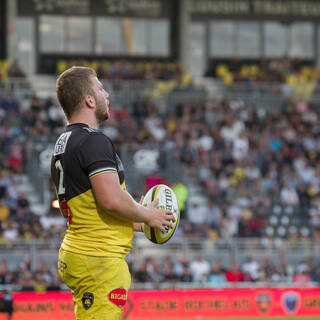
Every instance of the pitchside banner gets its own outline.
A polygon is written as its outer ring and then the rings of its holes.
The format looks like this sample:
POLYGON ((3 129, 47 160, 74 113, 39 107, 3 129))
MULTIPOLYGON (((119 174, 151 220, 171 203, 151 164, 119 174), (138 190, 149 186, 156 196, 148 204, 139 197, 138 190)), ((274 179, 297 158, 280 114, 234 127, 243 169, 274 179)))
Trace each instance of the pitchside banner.
MULTIPOLYGON (((241 289, 163 290, 130 291, 124 311, 124 320, 175 319, 195 319, 199 318, 206 319, 229 317, 246 317, 315 316, 320 314, 320 289, 245 289, 241 289)), ((45 293, 23 292, 14 294, 15 312, 12 320, 70 320, 74 320, 72 298, 70 292, 49 292, 45 293)), ((7 316, 0 314, 0 320, 7 319, 7 316)))

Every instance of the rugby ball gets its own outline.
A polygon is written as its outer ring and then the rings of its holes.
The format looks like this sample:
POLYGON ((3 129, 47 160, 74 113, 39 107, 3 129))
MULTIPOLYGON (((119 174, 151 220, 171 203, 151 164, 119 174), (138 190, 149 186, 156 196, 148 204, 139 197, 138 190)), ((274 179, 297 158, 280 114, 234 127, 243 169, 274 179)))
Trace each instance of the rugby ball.
POLYGON ((151 188, 147 193, 144 198, 142 205, 146 206, 152 202, 153 200, 158 199, 158 203, 157 207, 160 208, 172 211, 176 220, 171 229, 169 226, 165 226, 166 232, 162 232, 157 228, 152 228, 145 224, 142 224, 142 229, 146 237, 151 241, 157 244, 162 244, 167 242, 174 234, 178 227, 180 217, 180 213, 176 196, 173 190, 169 187, 163 184, 159 184, 151 188))

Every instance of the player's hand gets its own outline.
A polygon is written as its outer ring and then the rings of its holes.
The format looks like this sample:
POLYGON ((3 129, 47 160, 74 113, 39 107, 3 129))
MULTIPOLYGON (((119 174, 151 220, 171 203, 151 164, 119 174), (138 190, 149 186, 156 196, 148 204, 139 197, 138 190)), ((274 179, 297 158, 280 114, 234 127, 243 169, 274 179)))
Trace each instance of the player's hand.
POLYGON ((144 198, 144 196, 141 196, 141 198, 139 202, 140 205, 142 205, 144 198))
POLYGON ((150 212, 148 216, 149 220, 145 223, 150 227, 154 227, 159 228, 162 233, 166 232, 165 228, 163 227, 167 226, 171 228, 173 227, 172 222, 175 222, 175 218, 173 214, 170 210, 158 209, 157 207, 158 203, 158 199, 155 199, 152 203, 147 206, 150 212))

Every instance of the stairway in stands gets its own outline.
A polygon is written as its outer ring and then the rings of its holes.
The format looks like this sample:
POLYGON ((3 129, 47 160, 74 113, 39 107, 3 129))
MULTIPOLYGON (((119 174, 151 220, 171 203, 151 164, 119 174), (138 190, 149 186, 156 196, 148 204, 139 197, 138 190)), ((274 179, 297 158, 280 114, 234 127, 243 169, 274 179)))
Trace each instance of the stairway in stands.
POLYGON ((15 180, 19 186, 19 191, 22 191, 26 198, 29 202, 31 211, 36 214, 39 215, 46 214, 47 208, 47 207, 40 203, 38 194, 37 194, 29 176, 30 175, 24 174, 20 174, 22 175, 15 175, 14 180, 15 178, 15 180))
MULTIPOLYGON (((30 162, 28 165, 27 174, 22 177, 21 182, 25 191, 25 193, 30 203, 33 212, 39 215, 46 214, 51 204, 50 203, 51 200, 47 178, 46 176, 39 176, 41 169, 39 166, 39 160, 34 153, 28 154, 28 161, 30 162)), ((45 100, 48 96, 56 98, 56 77, 53 75, 30 75, 28 78, 32 91, 40 98, 45 100)))
POLYGON ((40 98, 47 98, 48 96, 55 97, 56 93, 56 88, 55 90, 56 82, 56 77, 53 75, 33 75, 28 78, 32 89, 37 95, 40 98))

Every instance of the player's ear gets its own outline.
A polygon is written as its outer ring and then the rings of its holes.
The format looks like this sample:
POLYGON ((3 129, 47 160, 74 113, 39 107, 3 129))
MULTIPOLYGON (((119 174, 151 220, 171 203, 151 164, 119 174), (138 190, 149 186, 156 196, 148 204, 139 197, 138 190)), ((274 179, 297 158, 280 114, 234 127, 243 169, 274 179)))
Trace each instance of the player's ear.
POLYGON ((87 106, 91 108, 95 107, 95 98, 94 100, 93 96, 89 95, 86 95, 85 98, 85 102, 87 106))

